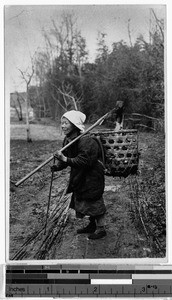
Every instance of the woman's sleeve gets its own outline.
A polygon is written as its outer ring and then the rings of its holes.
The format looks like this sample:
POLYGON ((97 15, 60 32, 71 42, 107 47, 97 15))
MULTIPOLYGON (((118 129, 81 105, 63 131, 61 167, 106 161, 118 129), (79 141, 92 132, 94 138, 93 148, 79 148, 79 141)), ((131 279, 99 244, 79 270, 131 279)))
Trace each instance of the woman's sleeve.
POLYGON ((97 161, 98 151, 98 146, 96 142, 90 137, 87 137, 85 136, 81 138, 78 143, 78 153, 76 157, 72 158, 67 158, 67 164, 72 167, 78 168, 85 167, 85 168, 90 167, 97 161))
MULTIPOLYGON (((55 170, 60 171, 68 167, 68 166, 67 162, 65 162, 57 160, 56 167, 58 168, 55 170)), ((63 142, 62 146, 63 148, 66 143, 66 139, 64 139, 63 142)))
POLYGON ((58 161, 56 165, 56 170, 59 171, 60 171, 68 167, 68 164, 66 162, 58 161))

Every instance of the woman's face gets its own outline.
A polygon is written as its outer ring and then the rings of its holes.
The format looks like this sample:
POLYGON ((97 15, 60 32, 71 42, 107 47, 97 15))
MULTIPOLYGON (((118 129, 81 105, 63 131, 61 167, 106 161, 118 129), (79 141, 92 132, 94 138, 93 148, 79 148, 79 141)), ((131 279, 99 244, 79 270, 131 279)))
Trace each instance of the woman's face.
POLYGON ((74 129, 75 127, 67 118, 63 117, 61 123, 61 127, 65 135, 69 135, 74 129))

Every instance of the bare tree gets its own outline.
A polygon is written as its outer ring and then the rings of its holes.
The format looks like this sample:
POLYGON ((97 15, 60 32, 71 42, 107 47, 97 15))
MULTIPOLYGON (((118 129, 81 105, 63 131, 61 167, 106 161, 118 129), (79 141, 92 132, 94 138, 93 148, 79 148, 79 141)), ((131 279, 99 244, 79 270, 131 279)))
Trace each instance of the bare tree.
POLYGON ((60 114, 59 117, 62 115, 61 111, 62 109, 62 112, 66 112, 66 111, 74 109, 75 110, 80 110, 81 108, 81 104, 82 100, 83 100, 81 96, 79 97, 73 92, 72 87, 71 85, 67 84, 65 86, 64 82, 62 82, 62 85, 59 89, 59 87, 52 83, 51 84, 54 89, 55 89, 56 93, 55 95, 53 91, 52 91, 51 95, 53 99, 58 105, 61 109, 59 110, 58 110, 60 114))
POLYGON ((15 100, 12 95, 12 99, 12 104, 15 109, 16 113, 18 117, 19 121, 22 121, 23 119, 22 108, 21 101, 20 103, 21 99, 24 99, 25 102, 25 99, 21 96, 23 95, 20 95, 17 91, 13 94, 15 95, 16 93, 16 98, 15 100))
POLYGON ((37 84, 40 89, 39 90, 45 97, 41 98, 38 94, 37 101, 41 106, 44 105, 45 109, 48 108, 51 113, 53 118, 60 117, 62 112, 70 108, 77 109, 78 110, 84 95, 83 83, 82 68, 87 59, 86 42, 77 28, 77 20, 73 14, 69 14, 63 13, 60 22, 52 19, 52 25, 49 31, 45 29, 42 30, 45 42, 45 48, 41 52, 37 52, 35 68, 35 72, 37 80, 37 84))
POLYGON ((29 116, 29 103, 30 105, 29 96, 29 88, 31 80, 34 74, 34 69, 33 60, 32 63, 32 70, 30 74, 21 70, 22 69, 18 69, 21 74, 22 77, 26 84, 26 122, 27 138, 27 142, 32 142, 30 131, 29 116))
POLYGON ((49 109, 47 107, 49 103, 49 101, 46 101, 45 96, 45 92, 44 85, 46 82, 46 80, 48 72, 51 72, 52 68, 52 59, 51 54, 48 49, 48 47, 47 45, 45 52, 41 51, 37 52, 35 59, 35 77, 36 85, 34 99, 34 106, 36 107, 37 115, 39 118, 43 115, 45 117, 47 113, 47 109, 49 112, 49 109))
POLYGON ((162 45, 164 45, 164 25, 162 20, 159 20, 155 13, 155 12, 152 8, 151 11, 153 15, 157 26, 161 34, 162 41, 162 45))
POLYGON ((131 34, 130 23, 131 19, 128 19, 128 34, 131 48, 133 46, 132 43, 131 34))
POLYGON ((74 94, 72 90, 72 87, 69 85, 64 86, 64 82, 62 85, 62 89, 58 89, 60 93, 63 97, 66 107, 67 110, 71 109, 78 110, 78 106, 81 100, 82 99, 78 99, 74 94))

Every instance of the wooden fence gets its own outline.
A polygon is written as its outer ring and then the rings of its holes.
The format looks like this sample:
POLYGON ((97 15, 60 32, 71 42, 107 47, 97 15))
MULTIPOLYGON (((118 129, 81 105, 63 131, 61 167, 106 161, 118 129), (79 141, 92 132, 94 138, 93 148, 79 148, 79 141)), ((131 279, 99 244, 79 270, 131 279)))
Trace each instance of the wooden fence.
POLYGON ((142 114, 137 113, 136 113, 129 114, 124 114, 123 121, 123 127, 126 128, 137 129, 141 129, 157 131, 164 131, 164 119, 160 118, 156 118, 142 114))

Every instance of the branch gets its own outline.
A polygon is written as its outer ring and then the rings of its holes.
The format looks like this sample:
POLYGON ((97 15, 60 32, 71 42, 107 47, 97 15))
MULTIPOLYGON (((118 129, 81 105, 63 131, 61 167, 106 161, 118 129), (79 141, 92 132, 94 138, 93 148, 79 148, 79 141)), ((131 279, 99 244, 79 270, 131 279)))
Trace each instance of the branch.
POLYGON ((133 116, 137 116, 146 117, 146 118, 159 121, 159 119, 154 117, 149 116, 142 114, 136 113, 132 113, 133 116))
POLYGON ((60 93, 61 94, 62 94, 64 102, 65 102, 66 108, 67 106, 67 102, 65 96, 65 95, 60 89, 59 87, 58 90, 60 93))
POLYGON ((62 91, 59 89, 58 89, 61 94, 67 97, 71 98, 74 104, 75 109, 78 110, 77 107, 76 102, 74 98, 74 97, 67 93, 62 91))
POLYGON ((140 126, 146 128, 148 128, 154 131, 156 131, 153 127, 147 126, 143 124, 135 124, 135 126, 140 126))
MULTIPOLYGON (((64 87, 63 85, 63 90, 66 95, 71 98, 73 99, 71 100, 75 103, 73 104, 77 103, 80 103, 82 100, 82 95, 81 95, 78 97, 72 90, 72 88, 69 83, 66 87, 66 90, 67 88, 68 92, 66 92, 64 87), (73 97, 71 94, 72 92, 74 95, 73 97)), ((77 111, 77 106, 76 109, 77 111)))
POLYGON ((23 79, 24 79, 26 83, 27 85, 27 80, 26 80, 24 72, 22 70, 18 69, 21 74, 23 79))
POLYGON ((14 19, 19 17, 22 13, 26 11, 27 10, 22 10, 18 15, 14 15, 16 16, 10 18, 9 21, 13 20, 14 19))
POLYGON ((151 9, 152 12, 155 18, 157 24, 160 30, 162 36, 163 42, 164 40, 164 34, 162 28, 159 23, 160 23, 160 22, 157 17, 153 9, 151 9))
POLYGON ((30 83, 34 73, 34 67, 32 63, 32 73, 27 75, 29 76, 29 78, 27 81, 26 76, 22 70, 18 68, 19 72, 21 73, 22 77, 25 81, 27 86, 28 87, 30 83))
POLYGON ((130 44, 131 48, 132 46, 131 36, 130 25, 130 19, 128 19, 128 32, 130 44))
MULTIPOLYGON (((67 111, 65 107, 61 104, 59 100, 55 99, 54 95, 53 94, 53 99, 57 101, 58 101, 58 102, 61 107, 67 111)), ((50 84, 54 87, 56 87, 54 88, 58 91, 56 92, 59 92, 59 90, 56 85, 50 82, 50 84)), ((67 104, 64 98, 63 97, 66 107, 67 105, 67 104)))
POLYGON ((82 96, 81 94, 79 98, 77 98, 76 102, 80 103, 81 101, 82 103, 83 98, 82 100, 82 96))
MULTIPOLYGON (((57 86, 55 84, 51 83, 52 86, 55 87, 56 90, 62 95, 66 106, 67 108, 67 102, 65 98, 66 97, 71 98, 73 102, 75 109, 78 110, 76 103, 75 98, 68 93, 64 92, 59 88, 57 88, 57 86)), ((58 101, 58 102, 61 106, 62 107, 67 111, 67 109, 65 108, 64 107, 60 102, 59 100, 56 99, 56 101, 58 101)), ((62 83, 63 88, 64 90, 64 87, 62 83)))
POLYGON ((22 98, 25 103, 26 99, 20 94, 18 94, 20 93, 16 91, 15 94, 16 92, 17 96, 22 98))
POLYGON ((30 83, 34 73, 34 67, 32 63, 32 72, 30 76, 29 74, 30 78, 29 76, 28 87, 30 83))
POLYGON ((56 102, 58 102, 58 103, 66 112, 67 110, 60 102, 53 94, 52 92, 51 95, 56 102))
POLYGON ((14 107, 19 119, 20 119, 19 112, 15 103, 14 99, 12 97, 12 100, 14 107))

